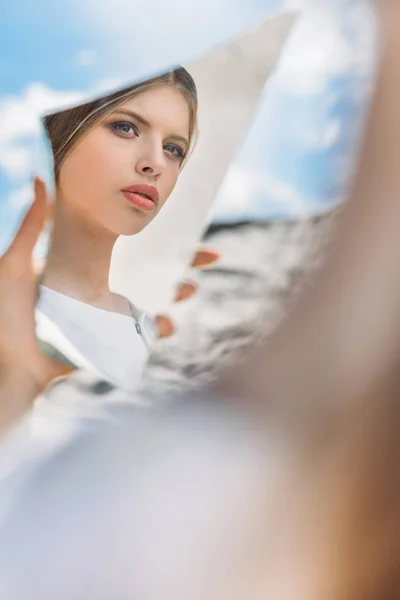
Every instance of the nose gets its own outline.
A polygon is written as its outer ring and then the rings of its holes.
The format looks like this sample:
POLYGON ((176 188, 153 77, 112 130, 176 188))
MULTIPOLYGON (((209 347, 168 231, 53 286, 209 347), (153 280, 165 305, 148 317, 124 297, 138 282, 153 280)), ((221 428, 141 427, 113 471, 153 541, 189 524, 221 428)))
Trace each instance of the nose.
POLYGON ((162 143, 154 141, 152 143, 145 146, 139 156, 136 163, 136 172, 141 175, 158 179, 165 168, 166 162, 162 143))

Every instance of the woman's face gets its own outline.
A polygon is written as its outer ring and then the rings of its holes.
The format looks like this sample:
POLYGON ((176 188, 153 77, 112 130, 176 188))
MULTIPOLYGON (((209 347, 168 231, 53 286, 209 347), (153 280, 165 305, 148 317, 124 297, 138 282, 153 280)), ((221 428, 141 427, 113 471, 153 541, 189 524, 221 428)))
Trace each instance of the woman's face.
POLYGON ((182 93, 174 87, 164 85, 147 90, 120 105, 81 139, 65 160, 60 169, 57 189, 60 200, 76 213, 92 224, 96 224, 117 235, 132 235, 138 233, 154 219, 174 189, 179 173, 181 163, 189 149, 189 107, 182 93))

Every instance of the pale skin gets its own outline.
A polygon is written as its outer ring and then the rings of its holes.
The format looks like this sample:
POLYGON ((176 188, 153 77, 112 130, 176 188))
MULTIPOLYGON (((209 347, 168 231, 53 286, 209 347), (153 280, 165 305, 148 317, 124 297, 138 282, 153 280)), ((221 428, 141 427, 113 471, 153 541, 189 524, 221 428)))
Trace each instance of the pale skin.
MULTIPOLYGON (((321 418, 355 415, 368 396, 370 403, 389 393, 387 375, 398 368, 398 347, 400 332, 400 171, 398 164, 400 153, 400 122, 397 115, 400 102, 400 43, 395 27, 400 21, 400 4, 392 0, 379 2, 385 37, 385 43, 378 82, 357 174, 348 203, 344 206, 326 264, 289 318, 266 343, 251 351, 219 380, 218 391, 254 406, 262 415, 267 408, 278 415, 283 434, 295 434, 293 443, 306 440, 312 445, 319 433, 311 416, 316 411, 321 418)), ((40 382, 44 383, 52 365, 40 357, 35 345, 33 318, 35 284, 31 269, 31 252, 44 220, 46 202, 38 199, 9 251, 0 261, 0 275, 6 283, 0 296, 0 362, 3 373, 1 404, 3 427, 22 412, 21 404, 28 407, 40 382), (18 384, 18 373, 24 377, 18 384)), ((267 588, 282 593, 273 597, 288 600, 325 600, 346 596, 330 594, 326 587, 330 564, 326 561, 325 537, 311 528, 305 532, 302 518, 307 514, 310 524, 323 525, 325 517, 320 503, 311 501, 320 498, 315 477, 298 477, 292 483, 306 487, 288 488, 289 493, 277 505, 285 518, 296 501, 296 509, 289 520, 275 518, 277 538, 282 536, 282 528, 291 527, 289 533, 307 534, 307 548, 297 539, 298 546, 273 547, 262 567, 267 588), (299 489, 303 492, 304 507, 298 501, 299 489), (310 515, 310 508, 319 508, 322 513, 310 515), (282 582, 285 575, 289 588, 283 590, 282 582), (318 559, 318 582, 313 558, 318 559), (301 565, 301 573, 296 572, 295 565, 301 565)), ((331 489, 323 485, 322 492, 337 493, 336 481, 330 481, 331 489)), ((304 448, 300 442, 298 449, 301 454, 304 448)))
MULTIPOLYGON (((147 226, 161 210, 176 185, 182 162, 189 150, 189 107, 183 94, 173 86, 161 85, 145 91, 118 106, 80 139, 61 165, 56 188, 56 197, 52 214, 54 228, 42 282, 49 288, 105 310, 131 315, 127 300, 109 290, 109 275, 112 250, 119 235, 135 235, 147 226), (148 212, 131 205, 120 190, 136 184, 147 184, 156 188, 159 197, 154 209, 148 212)), ((157 319, 161 338, 172 333, 172 323, 161 314, 157 319)), ((176 295, 179 301, 195 293, 195 284, 189 282, 182 284, 176 295)), ((201 251, 196 260, 199 266, 210 264, 219 257, 211 251, 201 251)))

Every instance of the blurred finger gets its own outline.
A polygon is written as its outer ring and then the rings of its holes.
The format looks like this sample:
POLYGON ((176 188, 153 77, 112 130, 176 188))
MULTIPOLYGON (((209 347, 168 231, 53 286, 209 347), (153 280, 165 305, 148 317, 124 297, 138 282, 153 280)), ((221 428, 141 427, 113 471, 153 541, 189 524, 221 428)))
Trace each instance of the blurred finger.
POLYGON ((180 302, 185 300, 191 297, 196 293, 198 289, 198 285, 193 282, 182 282, 178 287, 174 300, 176 302, 180 302))
POLYGON ((23 220, 21 225, 6 254, 17 256, 31 256, 34 248, 43 229, 46 220, 47 212, 47 197, 44 183, 39 178, 35 178, 34 183, 34 201, 23 220))
POLYGON ((221 257, 219 252, 207 249, 200 249, 197 250, 190 266, 192 268, 202 268, 213 264, 218 261, 221 257))
POLYGON ((175 333, 175 327, 172 321, 168 316, 164 315, 159 315, 155 317, 156 324, 158 331, 158 338, 164 338, 169 337, 175 333))
POLYGON ((54 217, 54 202, 51 202, 48 200, 47 206, 46 221, 49 222, 53 221, 54 217))

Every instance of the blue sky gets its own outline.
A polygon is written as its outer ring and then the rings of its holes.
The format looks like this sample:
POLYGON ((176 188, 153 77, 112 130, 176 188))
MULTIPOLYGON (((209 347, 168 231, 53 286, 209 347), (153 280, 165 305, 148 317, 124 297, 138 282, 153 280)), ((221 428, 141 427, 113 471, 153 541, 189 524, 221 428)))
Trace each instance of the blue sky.
POLYGON ((17 3, 7 2, 2 11, 0 32, 0 252, 6 247, 30 201, 30 181, 43 155, 39 126, 39 114, 71 102, 77 102, 83 93, 98 93, 187 60, 240 32, 281 8, 299 10, 301 15, 274 75, 268 82, 251 130, 219 194, 214 211, 214 219, 229 221, 305 215, 323 210, 342 199, 353 163, 352 155, 370 91, 373 59, 374 24, 367 0, 204 0, 195 3, 191 0, 146 0, 146 4, 133 0, 115 0, 111 3, 97 0, 58 0, 57 4, 43 0, 21 0, 17 3))

